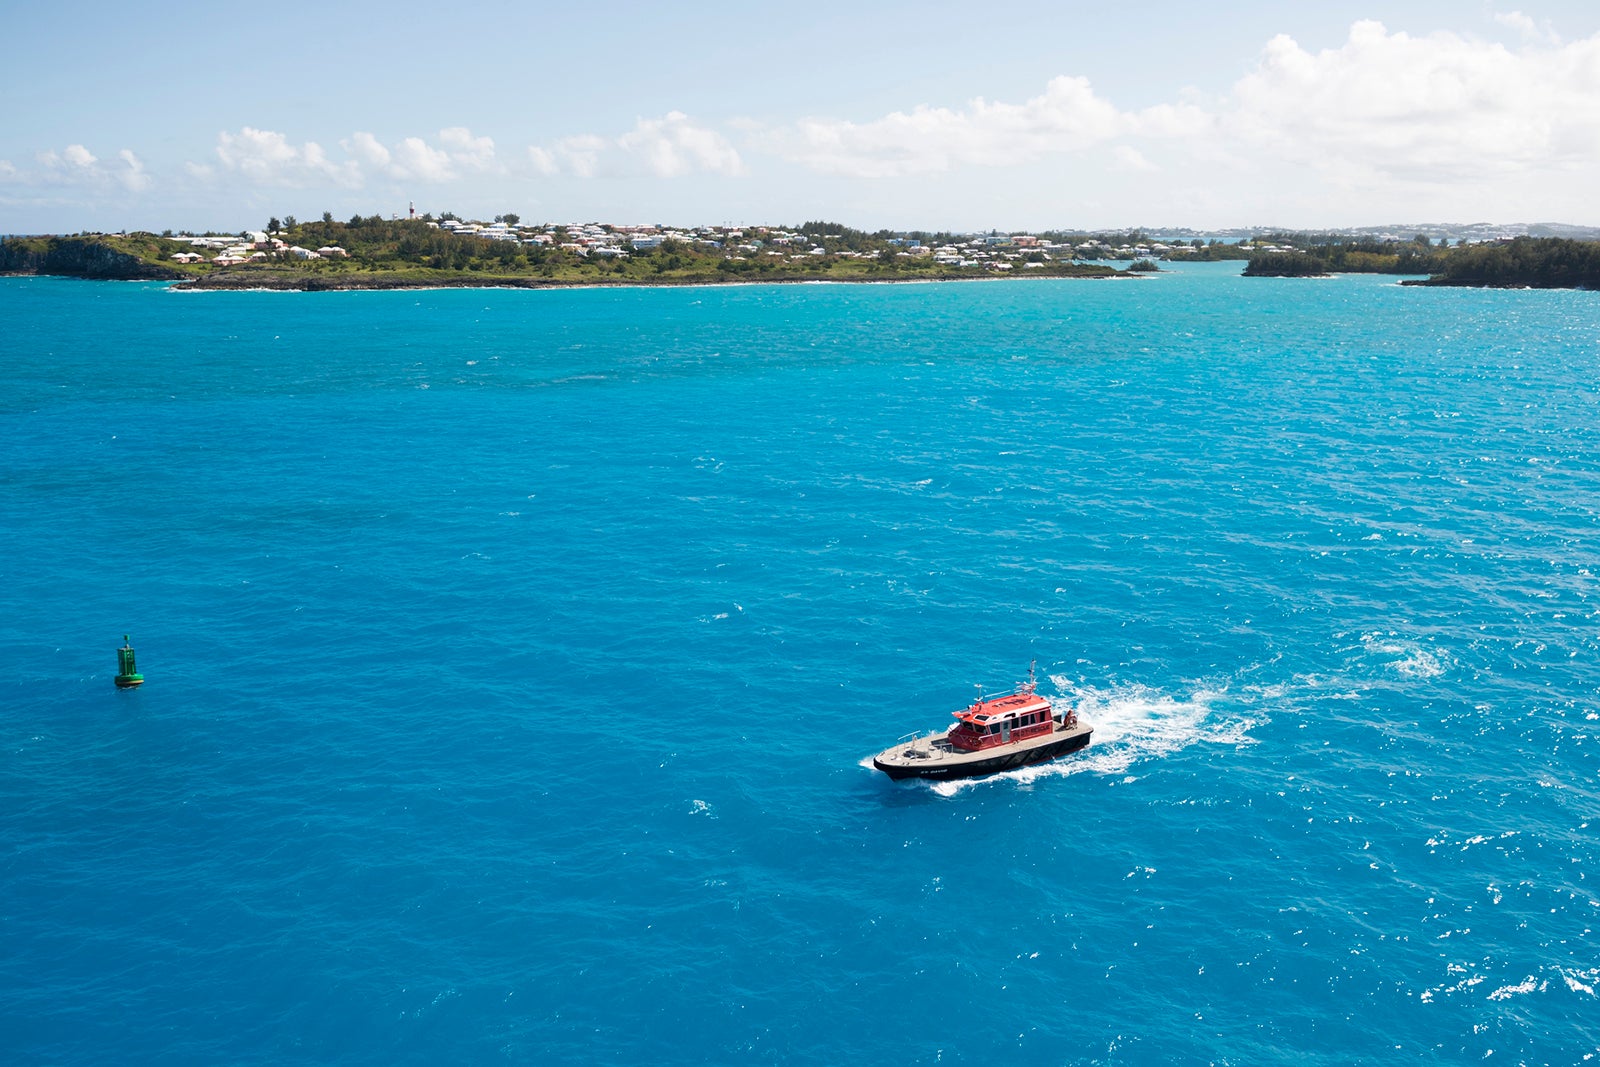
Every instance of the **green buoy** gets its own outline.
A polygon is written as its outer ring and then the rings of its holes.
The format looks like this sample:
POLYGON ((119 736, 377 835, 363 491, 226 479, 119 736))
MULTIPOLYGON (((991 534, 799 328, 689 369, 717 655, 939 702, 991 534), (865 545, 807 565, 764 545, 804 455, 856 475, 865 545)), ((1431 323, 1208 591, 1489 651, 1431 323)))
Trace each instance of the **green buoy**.
POLYGON ((144 678, 137 670, 135 659, 135 651, 129 643, 128 635, 124 634, 124 646, 117 649, 118 667, 118 672, 114 679, 116 687, 123 689, 131 689, 142 685, 144 678))

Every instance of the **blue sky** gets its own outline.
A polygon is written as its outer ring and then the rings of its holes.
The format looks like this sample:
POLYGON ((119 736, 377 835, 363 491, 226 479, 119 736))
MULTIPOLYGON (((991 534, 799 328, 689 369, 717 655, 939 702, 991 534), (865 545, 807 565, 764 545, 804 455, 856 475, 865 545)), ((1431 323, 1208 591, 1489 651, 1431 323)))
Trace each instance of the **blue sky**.
POLYGON ((1559 221, 1600 225, 1600 5, 1572 3, 1210 3, 687 3, 673 5, 465 3, 91 4, 7 5, 7 57, 0 82, 0 232, 260 227, 268 216, 450 210, 483 217, 514 211, 528 220, 701 223, 796 222, 824 217, 863 227, 989 229, 1559 221))

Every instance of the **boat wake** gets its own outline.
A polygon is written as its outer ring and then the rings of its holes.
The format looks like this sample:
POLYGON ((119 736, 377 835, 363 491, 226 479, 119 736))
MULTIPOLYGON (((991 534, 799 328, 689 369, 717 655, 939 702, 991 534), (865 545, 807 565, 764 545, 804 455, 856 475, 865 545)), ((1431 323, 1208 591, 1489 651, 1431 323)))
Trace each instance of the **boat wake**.
POLYGON ((1087 773, 1111 776, 1128 774, 1143 765, 1198 744, 1243 745, 1256 743, 1249 733, 1259 721, 1231 710, 1223 712, 1216 707, 1225 690, 1201 688, 1183 700, 1141 685, 1106 690, 1074 686, 1063 676, 1050 676, 1058 692, 1049 696, 1057 706, 1075 706, 1080 717, 1095 726, 1091 745, 1082 752, 1053 761, 977 778, 927 783, 936 794, 947 796, 994 781, 1030 783, 1042 778, 1087 773))

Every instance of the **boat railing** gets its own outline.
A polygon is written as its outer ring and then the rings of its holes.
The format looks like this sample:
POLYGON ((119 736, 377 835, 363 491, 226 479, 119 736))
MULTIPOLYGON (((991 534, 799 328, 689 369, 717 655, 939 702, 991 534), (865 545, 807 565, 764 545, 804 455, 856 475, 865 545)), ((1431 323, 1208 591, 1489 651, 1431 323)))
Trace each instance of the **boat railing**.
POLYGON ((919 754, 924 753, 931 753, 935 742, 946 736, 946 731, 934 729, 927 732, 915 731, 901 736, 895 747, 907 746, 910 750, 919 754))

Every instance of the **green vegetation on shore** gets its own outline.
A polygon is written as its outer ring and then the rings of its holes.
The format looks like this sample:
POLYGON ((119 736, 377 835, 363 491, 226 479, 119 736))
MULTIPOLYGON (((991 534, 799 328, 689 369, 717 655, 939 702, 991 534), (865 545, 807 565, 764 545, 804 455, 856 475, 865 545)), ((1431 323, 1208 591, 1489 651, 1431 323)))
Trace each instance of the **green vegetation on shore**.
POLYGON ((168 259, 172 254, 188 247, 145 234, 62 237, 18 237, 0 241, 0 274, 49 274, 89 278, 129 280, 144 279, 160 280, 185 278, 195 273, 168 259))
POLYGON ((1600 243, 1556 238, 1525 238, 1467 246, 1450 250, 1434 268, 1429 279, 1403 282, 1403 284, 1453 286, 1600 289, 1600 243))
POLYGON ((726 282, 942 280, 993 277, 1121 277, 1160 269, 1157 261, 1246 260, 1246 277, 1310 277, 1350 272, 1429 276, 1403 284, 1499 287, 1600 288, 1600 242, 1523 237, 1449 247, 1420 235, 1407 239, 1270 232, 1236 243, 1196 240, 1164 243, 1140 233, 1090 235, 1063 231, 1029 235, 867 232, 830 222, 808 222, 796 227, 706 228, 691 231, 602 225, 515 227, 516 215, 502 216, 492 225, 462 223, 457 218, 392 220, 357 216, 343 223, 326 214, 317 222, 271 219, 268 230, 245 235, 173 238, 145 233, 23 237, 0 240, 0 274, 51 274, 86 278, 171 280, 193 288, 364 289, 431 287, 712 284, 726 282), (1129 263, 1122 271, 1104 263, 1107 258, 1129 263))
POLYGON ((1251 257, 1242 273, 1246 277, 1326 277, 1329 273, 1328 264, 1322 259, 1309 253, 1297 251, 1273 251, 1263 252, 1251 257))
POLYGON ((553 227, 528 238, 493 239, 420 220, 386 220, 374 215, 339 222, 326 215, 320 221, 270 220, 277 227, 262 241, 253 241, 243 263, 228 255, 187 263, 172 257, 195 249, 191 241, 148 235, 95 235, 73 238, 16 238, 0 243, 0 272, 65 274, 86 277, 171 278, 182 287, 332 289, 515 285, 698 284, 739 281, 892 281, 991 277, 1002 274, 1055 277, 1112 277, 1122 273, 1104 264, 1056 259, 1037 251, 1018 250, 1004 258, 951 262, 936 258, 929 249, 889 233, 869 234, 831 223, 808 223, 783 235, 784 245, 766 243, 752 231, 751 243, 730 248, 718 240, 671 237, 636 247, 608 233, 603 243, 553 227), (96 248, 106 263, 91 264, 96 248))
POLYGON ((1250 277, 1309 277, 1340 273, 1377 273, 1401 275, 1427 275, 1427 279, 1407 279, 1401 284, 1444 286, 1559 288, 1600 289, 1600 242, 1525 237, 1453 247, 1435 246, 1420 235, 1408 242, 1393 241, 1308 239, 1291 235, 1274 235, 1272 246, 1251 256, 1243 275, 1250 277))
POLYGON ((1257 239, 1243 275, 1250 277, 1297 277, 1320 276, 1336 273, 1425 274, 1437 269, 1450 253, 1442 246, 1434 247, 1425 236, 1419 235, 1407 241, 1286 234, 1271 234, 1257 239))

